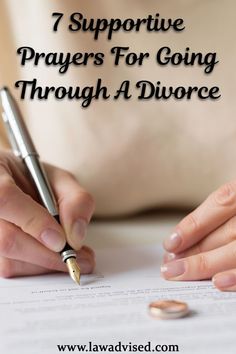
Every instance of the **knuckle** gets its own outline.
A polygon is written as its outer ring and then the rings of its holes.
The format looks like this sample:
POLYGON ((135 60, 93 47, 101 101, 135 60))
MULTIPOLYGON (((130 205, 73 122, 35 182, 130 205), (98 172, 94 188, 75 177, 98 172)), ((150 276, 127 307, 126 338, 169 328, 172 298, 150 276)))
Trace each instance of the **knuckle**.
POLYGON ((5 258, 0 258, 0 277, 3 278, 10 278, 14 276, 15 275, 14 272, 13 262, 9 259, 5 258))
POLYGON ((84 191, 79 190, 75 195, 74 197, 77 204, 83 204, 89 211, 93 212, 95 207, 95 203, 93 198, 91 194, 86 191, 82 190, 84 191))
MULTIPOLYGON (((24 224, 22 226, 22 230, 25 231, 25 232, 30 234, 34 234, 34 230, 36 230, 40 227, 38 227, 39 221, 37 217, 35 216, 37 215, 30 215, 24 222, 24 224)), ((40 221, 42 222, 41 218, 40 221)))
POLYGON ((40 212, 40 209, 35 209, 35 211, 28 214, 23 223, 21 227, 23 231, 30 234, 31 235, 35 235, 37 236, 43 230, 45 230, 49 228, 53 228, 52 222, 53 224, 54 220, 53 219, 46 211, 40 212))
POLYGON ((88 253, 88 251, 84 249, 84 246, 82 250, 81 248, 81 251, 87 251, 85 252, 87 253, 82 255, 82 252, 78 258, 78 262, 81 263, 83 273, 88 274, 93 272, 95 268, 96 264, 95 254, 90 248, 88 253))
POLYGON ((0 254, 6 256, 10 254, 13 247, 15 243, 15 239, 16 235, 14 231, 9 228, 5 226, 1 226, 0 224, 0 254))
POLYGON ((90 257, 89 262, 88 273, 92 273, 94 271, 96 264, 95 257, 90 257))
POLYGON ((236 198, 235 187, 235 183, 231 182, 229 182, 219 188, 214 194, 213 192, 213 196, 216 204, 222 206, 229 206, 233 204, 235 204, 236 198))
POLYGON ((14 184, 13 185, 12 178, 8 175, 6 174, 5 176, 5 174, 1 176, 0 181, 0 189, 3 191, 7 191, 12 189, 10 188, 12 188, 14 184))
POLYGON ((197 218, 195 214, 193 212, 191 213, 184 218, 180 226, 181 229, 181 225, 184 229, 186 226, 189 230, 190 228, 192 233, 193 231, 193 233, 199 229, 199 223, 197 218))
POLYGON ((0 208, 1 208, 8 202, 12 195, 15 191, 15 186, 10 176, 1 176, 0 181, 0 208))
POLYGON ((96 259, 96 254, 94 250, 92 249, 90 249, 91 254, 94 259, 96 259))
POLYGON ((51 270, 59 270, 61 267, 61 260, 59 256, 57 257, 48 257, 45 263, 44 267, 51 270))
POLYGON ((96 257, 95 253, 91 248, 90 250, 90 258, 93 264, 95 264, 95 261, 96 257))
POLYGON ((13 152, 1 151, 0 164, 0 168, 3 169, 1 170, 6 172, 10 175, 11 175, 10 162, 14 156, 15 159, 15 156, 11 153, 13 152))
POLYGON ((204 276, 202 277, 206 276, 210 271, 210 268, 209 263, 205 254, 199 254, 197 257, 197 262, 198 274, 199 272, 200 276, 204 276))
POLYGON ((61 170, 61 172, 65 174, 65 176, 69 177, 70 179, 78 183, 78 179, 76 177, 71 171, 65 170, 61 170))
POLYGON ((95 253, 93 249, 85 245, 83 245, 82 250, 83 250, 87 253, 92 257, 95 258, 95 253))
POLYGON ((236 259, 236 240, 235 239, 232 243, 231 242, 230 249, 232 253, 232 258, 235 259, 236 259))
POLYGON ((236 218, 235 216, 228 220, 228 221, 225 226, 225 233, 224 237, 226 241, 230 242, 236 240, 236 218))
POLYGON ((204 247, 202 243, 203 242, 200 242, 194 246, 193 249, 194 254, 202 254, 200 253, 204 252, 204 247))
POLYGON ((89 204, 93 207, 95 203, 94 200, 93 196, 88 192, 86 191, 82 191, 81 193, 80 191, 80 196, 82 200, 88 204, 89 204))

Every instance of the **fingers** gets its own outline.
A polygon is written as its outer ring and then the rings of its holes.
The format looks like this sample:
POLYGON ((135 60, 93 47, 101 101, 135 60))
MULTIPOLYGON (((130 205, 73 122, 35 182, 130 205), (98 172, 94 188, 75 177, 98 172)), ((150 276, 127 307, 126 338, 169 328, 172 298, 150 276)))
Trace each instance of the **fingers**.
MULTIPOLYGON (((24 233, 21 229, 14 225, 0 219, 0 256, 8 259, 20 261, 27 264, 31 264, 36 265, 40 268, 49 270, 60 271, 67 271, 67 267, 62 261, 60 255, 50 250, 40 243, 35 239, 24 233)), ((95 257, 93 251, 84 245, 78 253, 77 259, 82 271, 87 273, 92 271, 95 265, 95 257)), ((32 267, 29 267, 29 275, 32 267)))
POLYGON ((177 226, 174 233, 169 238, 165 240, 164 245, 165 249, 169 252, 179 253, 187 249, 198 242, 229 219, 234 216, 236 208, 236 182, 230 182, 213 193, 196 209, 182 220, 177 226))
POLYGON ((22 261, 17 261, 1 257, 0 258, 0 277, 3 278, 9 278, 23 276, 39 275, 43 274, 47 274, 53 271, 34 264, 30 264, 22 261))
POLYGON ((164 262, 172 261, 172 260, 176 259, 189 257, 189 256, 208 251, 218 248, 227 244, 235 240, 236 240, 236 217, 233 217, 225 223, 208 235, 202 240, 195 245, 184 251, 176 254, 172 253, 166 253, 164 256, 164 262))
MULTIPOLYGON (((10 278, 24 276, 41 275, 56 272, 56 270, 48 269, 34 264, 26 263, 28 262, 14 260, 2 257, 0 257, 0 277, 3 278, 10 278)), ((80 265, 82 274, 88 274, 92 272, 93 268, 91 267, 86 266, 82 265, 80 265)), ((66 268, 62 271, 67 272, 66 268)))
POLYGON ((62 227, 57 222, 48 212, 45 208, 35 201, 35 196, 32 190, 25 188, 31 184, 26 180, 25 173, 19 161, 12 161, 12 158, 7 155, 0 162, 0 218, 15 224, 26 233, 32 236, 53 251, 58 252, 63 249, 66 241, 66 235, 68 241, 73 248, 78 249, 81 247, 81 242, 85 235, 86 227, 91 218, 94 208, 94 203, 92 197, 81 188, 73 176, 67 172, 46 164, 52 186, 55 191, 59 206, 60 219, 62 227))
POLYGON ((36 202, 28 195, 23 192, 15 183, 11 176, 1 171, 0 176, 0 218, 12 223, 16 225, 26 233, 32 236, 53 251, 58 252, 62 250, 66 242, 63 230, 61 226, 56 221, 48 212, 47 210, 36 202))
POLYGON ((196 280, 209 279, 216 274, 220 272, 228 270, 234 268, 236 264, 236 241, 229 244, 211 251, 202 253, 185 258, 183 258, 166 263, 161 267, 161 272, 165 279, 176 280, 196 280))
POLYGON ((216 287, 220 290, 225 291, 236 291, 236 269, 233 269, 228 271, 219 273, 213 277, 213 282, 216 287))
POLYGON ((94 209, 94 202, 92 197, 80 186, 78 182, 73 175, 67 172, 51 166, 47 165, 46 168, 49 172, 50 180, 54 189, 59 206, 60 220, 66 233, 67 238, 68 242, 73 248, 77 250, 81 247, 82 241, 85 236, 87 226, 92 216, 94 209))
POLYGON ((45 268, 60 270, 64 269, 59 261, 60 255, 50 250, 29 235, 23 232, 20 228, 15 225, 3 220, 0 220, 0 256, 18 260, 24 261, 28 263, 33 263, 45 268))
MULTIPOLYGON (((81 248, 81 241, 85 234, 86 227, 91 218, 94 208, 94 203, 90 195, 83 190, 73 176, 66 172, 51 166, 46 165, 50 173, 50 179, 58 200, 61 225, 51 216, 45 208, 35 201, 35 195, 33 190, 26 188, 31 185, 26 178, 25 171, 21 165, 16 167, 17 163, 10 164, 11 159, 10 157, 0 161, 0 256, 4 259, 14 262, 16 261, 23 262, 22 264, 32 264, 26 269, 31 269, 35 265, 38 267, 36 272, 42 272, 50 269, 60 271, 67 271, 67 267, 63 263, 59 255, 54 253, 62 250, 66 242, 66 233, 68 238, 68 242, 76 249, 81 248)), ((78 261, 83 272, 91 272, 95 265, 94 254, 89 248, 83 247, 78 254, 78 261)))
POLYGON ((236 217, 234 216, 218 228, 204 238, 195 245, 184 251, 176 254, 172 253, 166 253, 164 256, 164 262, 172 261, 172 260, 176 259, 189 257, 189 256, 208 251, 218 248, 232 242, 236 240, 236 217))

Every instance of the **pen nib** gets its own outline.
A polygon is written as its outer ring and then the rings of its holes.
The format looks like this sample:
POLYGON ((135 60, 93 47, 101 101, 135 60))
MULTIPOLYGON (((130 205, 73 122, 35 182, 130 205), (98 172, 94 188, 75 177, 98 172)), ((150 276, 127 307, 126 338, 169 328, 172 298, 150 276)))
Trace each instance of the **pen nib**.
POLYGON ((80 268, 75 258, 73 257, 66 259, 66 264, 70 275, 72 279, 73 279, 75 283, 80 284, 80 268))

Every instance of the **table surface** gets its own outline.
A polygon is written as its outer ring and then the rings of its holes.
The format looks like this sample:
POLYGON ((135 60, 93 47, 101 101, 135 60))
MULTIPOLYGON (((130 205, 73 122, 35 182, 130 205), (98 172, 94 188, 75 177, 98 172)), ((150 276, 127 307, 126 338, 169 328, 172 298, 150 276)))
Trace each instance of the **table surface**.
POLYGON ((88 228, 87 238, 86 236, 85 244, 95 249, 101 249, 135 244, 160 243, 170 234, 174 227, 186 214, 182 212, 150 212, 148 213, 142 214, 121 219, 96 220, 92 221, 88 228))

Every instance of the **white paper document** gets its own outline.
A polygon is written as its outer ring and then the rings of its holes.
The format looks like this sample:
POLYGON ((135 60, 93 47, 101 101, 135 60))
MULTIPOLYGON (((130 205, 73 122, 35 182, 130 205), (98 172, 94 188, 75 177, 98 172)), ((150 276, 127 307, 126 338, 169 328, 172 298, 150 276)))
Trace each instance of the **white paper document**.
POLYGON ((59 274, 46 276, 0 280, 0 312, 1 316, 0 327, 1 338, 0 343, 0 353, 9 354, 56 354, 60 352, 81 352, 79 345, 85 345, 84 352, 106 352, 98 345, 107 345, 107 352, 131 352, 130 348, 134 345, 142 345, 148 349, 148 343, 151 343, 151 352, 155 352, 155 345, 167 345, 171 352, 171 345, 178 345, 178 352, 190 354, 195 353, 230 354, 236 353, 236 293, 222 293, 214 289, 210 282, 169 282, 161 279, 159 271, 162 250, 160 246, 155 245, 141 246, 109 248, 97 251, 97 265, 95 274, 82 276, 81 287, 74 284, 68 276, 59 274), (159 299, 172 299, 186 301, 191 309, 191 313, 188 317, 176 320, 156 320, 148 315, 148 305, 151 301, 159 299), (75 346, 70 351, 65 345, 75 346), (131 345, 122 349, 121 345, 131 345), (117 350, 112 351, 112 344, 117 350))

